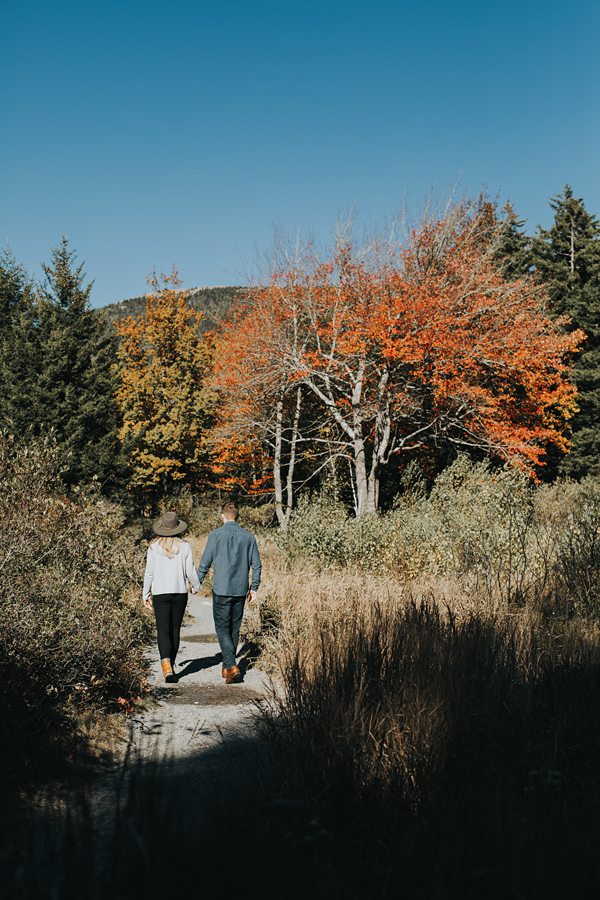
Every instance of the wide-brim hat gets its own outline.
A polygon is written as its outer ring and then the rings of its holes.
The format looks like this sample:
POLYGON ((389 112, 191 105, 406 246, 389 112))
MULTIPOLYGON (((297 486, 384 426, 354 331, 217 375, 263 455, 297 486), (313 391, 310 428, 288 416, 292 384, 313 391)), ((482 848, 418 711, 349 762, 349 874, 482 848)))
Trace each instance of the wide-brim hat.
POLYGON ((175 512, 165 512, 153 525, 153 529, 155 533, 161 536, 175 536, 183 532, 187 529, 187 522, 179 518, 175 512))

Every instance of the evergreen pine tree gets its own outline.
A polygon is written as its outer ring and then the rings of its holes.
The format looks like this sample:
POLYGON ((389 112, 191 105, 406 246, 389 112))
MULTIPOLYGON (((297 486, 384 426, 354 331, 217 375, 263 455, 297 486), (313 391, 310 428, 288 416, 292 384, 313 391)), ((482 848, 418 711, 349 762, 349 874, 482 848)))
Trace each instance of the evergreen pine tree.
POLYGON ((9 250, 4 250, 0 255, 0 333, 4 336, 5 329, 10 326, 16 313, 26 297, 30 296, 31 286, 23 266, 19 264, 9 250))
POLYGON ((503 275, 510 280, 524 276, 532 271, 533 259, 531 244, 531 239, 523 230, 525 221, 519 218, 510 203, 506 203, 503 209, 504 214, 500 222, 500 228, 498 246, 496 252, 496 257, 503 275))
POLYGON ((547 230, 540 228, 533 242, 534 267, 548 287, 552 309, 556 314, 569 316, 572 322, 571 328, 581 328, 587 335, 587 340, 575 363, 572 377, 579 391, 578 404, 580 408, 573 420, 572 450, 560 463, 560 470, 575 477, 600 472, 600 222, 586 210, 583 200, 574 197, 572 189, 567 184, 561 194, 551 200, 551 206, 554 211, 554 224, 547 230))
POLYGON ((6 251, 0 255, 0 427, 22 438, 35 427, 40 406, 39 377, 40 358, 36 300, 34 287, 23 267, 6 251))
POLYGON ((38 420, 40 431, 52 430, 63 450, 64 480, 69 484, 88 482, 96 477, 105 491, 113 490, 122 476, 122 461, 117 437, 118 411, 115 400, 112 367, 116 357, 116 336, 110 331, 102 314, 89 306, 92 283, 86 285, 83 264, 75 265, 75 252, 70 249, 67 238, 63 238, 53 250, 51 264, 43 266, 46 280, 39 306, 39 328, 42 363, 40 386, 44 404, 38 420))

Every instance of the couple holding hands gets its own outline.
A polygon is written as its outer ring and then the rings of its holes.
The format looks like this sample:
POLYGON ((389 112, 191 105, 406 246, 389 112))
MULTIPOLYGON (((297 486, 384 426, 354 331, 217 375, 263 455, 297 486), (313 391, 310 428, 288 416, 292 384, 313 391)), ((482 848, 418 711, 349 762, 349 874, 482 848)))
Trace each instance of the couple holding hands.
POLYGON ((147 608, 153 607, 155 614, 162 671, 167 683, 177 682, 174 667, 180 640, 180 630, 188 598, 188 581, 193 591, 197 593, 212 564, 213 570, 213 613, 216 633, 222 655, 222 675, 228 685, 241 681, 242 675, 236 663, 237 647, 245 602, 253 600, 259 587, 262 567, 256 539, 252 534, 237 524, 239 509, 234 501, 226 501, 221 508, 222 526, 210 532, 197 572, 194 566, 191 547, 181 536, 187 529, 187 523, 179 518, 175 512, 167 512, 154 524, 153 529, 157 536, 148 547, 143 589, 143 602, 147 608), (253 578, 249 584, 250 570, 253 578))

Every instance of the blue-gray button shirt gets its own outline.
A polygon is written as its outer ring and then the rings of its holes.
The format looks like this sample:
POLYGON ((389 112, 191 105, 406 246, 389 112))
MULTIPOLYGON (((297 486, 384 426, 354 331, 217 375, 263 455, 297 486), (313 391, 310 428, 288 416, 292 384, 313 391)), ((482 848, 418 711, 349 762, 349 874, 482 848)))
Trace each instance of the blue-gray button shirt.
POLYGON ((260 583, 262 566, 255 536, 233 521, 227 521, 224 525, 210 533, 198 569, 199 582, 202 583, 213 564, 213 591, 217 594, 225 596, 242 596, 247 594, 249 586, 249 573, 252 568, 251 590, 257 590, 260 583))

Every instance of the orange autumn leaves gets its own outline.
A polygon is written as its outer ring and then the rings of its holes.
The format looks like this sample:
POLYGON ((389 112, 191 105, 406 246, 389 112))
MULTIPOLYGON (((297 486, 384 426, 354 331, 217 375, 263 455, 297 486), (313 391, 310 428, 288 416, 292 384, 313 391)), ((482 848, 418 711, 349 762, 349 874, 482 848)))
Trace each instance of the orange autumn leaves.
POLYGON ((383 338, 381 352, 393 369, 400 365, 403 374, 396 384, 400 401, 404 399, 406 385, 419 386, 431 405, 431 414, 438 415, 440 434, 462 447, 480 447, 493 455, 515 463, 532 472, 544 462, 544 450, 550 443, 566 451, 565 425, 575 410, 575 390, 566 378, 569 358, 584 338, 583 332, 563 333, 564 320, 551 319, 544 309, 545 291, 530 277, 508 282, 502 278, 487 248, 479 243, 476 220, 468 223, 448 248, 440 264, 421 272, 417 249, 413 247, 403 253, 402 267, 388 273, 390 304, 384 304, 374 324, 383 338))
POLYGON ((567 378, 570 358, 585 337, 580 331, 565 333, 563 320, 552 319, 546 312, 544 288, 531 276, 510 282, 503 278, 494 260, 495 234, 487 211, 460 209, 453 219, 429 223, 412 233, 408 247, 381 247, 359 256, 348 243, 340 241, 331 259, 275 273, 269 285, 249 293, 243 306, 224 328, 216 371, 221 386, 221 423, 272 439, 277 398, 282 399, 285 428, 291 429, 290 417, 298 385, 311 400, 311 423, 303 423, 314 437, 326 428, 334 429, 336 454, 348 462, 357 514, 377 509, 381 473, 395 456, 445 444, 483 453, 522 467, 534 475, 542 464, 549 444, 567 450, 568 422, 576 409, 575 390, 567 378))
POLYGON ((391 462, 447 444, 519 465, 534 475, 543 465, 548 446, 568 449, 568 423, 576 408, 575 390, 567 377, 570 359, 585 337, 547 314, 544 288, 531 276, 511 281, 504 279, 495 261, 495 239, 500 222, 475 203, 415 230, 405 246, 375 245, 360 253, 347 241, 339 240, 329 260, 305 259, 274 273, 269 283, 246 292, 236 303, 215 338, 199 335, 198 315, 188 308, 175 275, 154 282, 145 317, 121 324, 121 381, 118 397, 123 416, 121 437, 129 451, 135 486, 152 494, 183 483, 197 488, 211 483, 228 490, 274 494, 280 523, 286 521, 295 491, 326 466, 346 473, 358 515, 378 509, 380 479, 391 462))

